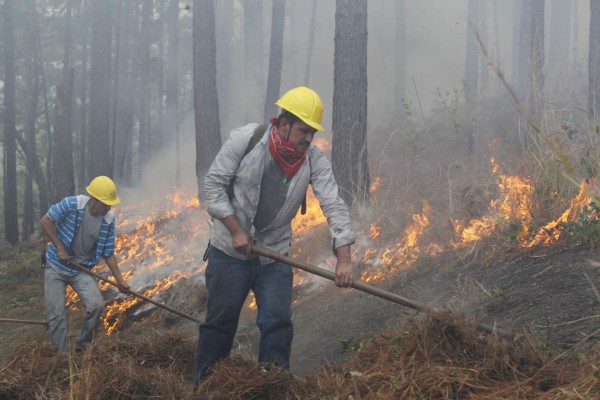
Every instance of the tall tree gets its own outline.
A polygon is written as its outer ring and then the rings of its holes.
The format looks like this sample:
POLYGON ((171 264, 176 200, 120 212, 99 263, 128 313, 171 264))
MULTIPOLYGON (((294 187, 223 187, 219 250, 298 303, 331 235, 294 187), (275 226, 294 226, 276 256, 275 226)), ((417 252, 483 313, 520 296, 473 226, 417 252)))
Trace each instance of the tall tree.
POLYGON ((472 154, 474 150, 474 136, 476 121, 476 98, 478 90, 479 80, 479 48, 477 40, 477 36, 479 28, 479 0, 469 0, 468 5, 467 20, 468 18, 467 30, 465 72, 465 93, 466 115, 467 121, 464 128, 464 132, 467 140, 467 146, 468 154, 472 154))
MULTIPOLYGON (((22 221, 21 240, 26 242, 34 231, 34 212, 33 185, 34 169, 32 166, 31 153, 36 151, 35 141, 36 131, 35 127, 36 121, 39 96, 39 72, 37 66, 37 51, 35 51, 35 31, 29 23, 28 36, 28 43, 26 57, 27 73, 26 78, 27 92, 30 96, 28 106, 25 130, 25 150, 27 170, 25 181, 23 218, 22 221)), ((36 10, 36 0, 31 1, 32 10, 36 10)))
POLYGON ((397 115, 404 115, 404 101, 406 89, 406 51, 405 0, 396 0, 395 5, 396 22, 395 27, 395 63, 394 108, 394 113, 397 115))
POLYGON ((73 195, 75 191, 75 184, 73 164, 73 142, 71 116, 72 104, 72 93, 74 78, 74 71, 71 67, 71 19, 72 1, 68 0, 65 12, 65 25, 63 37, 63 68, 62 79, 57 85, 56 90, 55 113, 55 126, 53 138, 53 148, 52 173, 50 177, 51 197, 52 203, 57 202, 62 198, 66 196, 73 195))
POLYGON ((468 5, 467 20, 468 18, 467 30, 465 72, 465 89, 468 95, 472 96, 477 94, 478 86, 479 60, 479 50, 476 36, 479 30, 479 0, 469 0, 468 5))
POLYGON ((530 65, 530 79, 531 81, 529 94, 529 98, 531 106, 532 116, 538 125, 542 123, 542 117, 543 95, 545 83, 544 69, 545 59, 545 47, 544 43, 545 31, 544 24, 545 0, 532 0, 531 29, 532 29, 530 65))
POLYGON ((244 18, 244 78, 245 86, 244 95, 245 121, 259 121, 261 117, 261 111, 260 106, 262 98, 265 92, 265 81, 263 38, 263 0, 245 0, 243 4, 244 18))
POLYGON ((367 2, 360 0, 336 0, 335 29, 333 107, 333 131, 332 156, 333 170, 339 185, 342 198, 351 206, 354 202, 363 203, 368 200, 370 181, 368 163, 367 142, 366 138, 367 132, 367 2))
POLYGON ((222 0, 217 2, 216 17, 218 22, 216 25, 216 43, 219 50, 217 54, 217 83, 220 102, 220 122, 226 131, 232 126, 231 116, 232 117, 230 100, 232 62, 233 44, 235 39, 234 34, 234 17, 235 13, 234 6, 234 0, 222 0))
POLYGON ((178 114, 179 106, 178 95, 179 97, 178 78, 178 32, 179 10, 179 0, 170 0, 168 6, 167 24, 168 44, 168 58, 167 73, 166 96, 166 107, 165 126, 168 132, 172 132, 175 140, 176 150, 176 165, 175 169, 176 181, 176 185, 179 186, 181 177, 180 154, 180 140, 178 114))
MULTIPOLYGON (((28 37, 27 56, 27 92, 31 95, 30 100, 25 127, 26 138, 24 139, 17 135, 17 140, 25 156, 28 175, 32 175, 38 188, 39 202, 39 206, 40 212, 45 213, 48 207, 48 199, 49 195, 40 157, 38 157, 36 142, 36 121, 38 118, 38 105, 41 88, 40 82, 42 66, 41 54, 38 50, 38 33, 37 4, 37 0, 30 0, 29 6, 30 10, 31 20, 27 30, 28 37)), ((29 237, 33 230, 24 228, 25 233, 21 237, 29 237)), ((25 203, 31 204, 33 201, 26 198, 25 203)), ((25 222, 29 218, 33 218, 33 214, 24 218, 25 222)), ((27 204, 25 208, 30 208, 27 204)))
POLYGON ((119 36, 117 71, 116 78, 119 82, 116 88, 115 101, 119 106, 115 108, 115 130, 113 150, 114 170, 114 178, 131 186, 133 178, 132 166, 133 162, 133 144, 135 113, 135 86, 134 81, 137 77, 136 71, 138 66, 134 60, 134 45, 139 35, 137 24, 132 24, 131 21, 138 21, 140 12, 138 5, 127 0, 121 0, 121 25, 119 36))
MULTIPOLYGON (((487 6, 488 4, 488 0, 480 0, 479 5, 479 14, 478 18, 480 38, 486 49, 489 53, 490 48, 489 43, 487 16, 488 12, 487 6)), ((484 91, 488 88, 489 84, 489 69, 488 65, 487 60, 483 59, 484 55, 483 52, 479 51, 479 59, 480 79, 479 90, 484 91)))
POLYGON ((557 78, 562 72, 566 72, 570 58, 569 50, 570 44, 572 2, 563 0, 552 0, 550 11, 550 27, 548 49, 548 73, 557 78))
POLYGON ((518 40, 516 50, 516 63, 515 67, 516 75, 515 87, 522 100, 527 92, 528 85, 530 81, 530 72, 531 52, 533 40, 532 17, 532 0, 526 0, 521 2, 515 2, 515 7, 519 7, 520 11, 520 20, 518 34, 518 40))
POLYGON ((75 36, 80 39, 81 53, 80 82, 78 91, 79 103, 79 108, 78 112, 79 120, 79 131, 77 137, 78 140, 77 145, 77 188, 79 193, 87 184, 87 159, 88 115, 88 72, 89 52, 88 52, 90 32, 89 26, 90 12, 90 1, 83 0, 80 4, 79 13, 78 35, 75 36))
POLYGON ((199 198, 203 198, 202 189, 204 177, 221 145, 219 114, 219 107, 216 82, 216 54, 214 5, 213 0, 194 0, 193 7, 193 73, 196 144, 196 173, 199 198))
POLYGON ((594 127, 599 126, 600 108, 600 2, 594 0, 590 0, 590 16, 589 39, 589 56, 588 60, 589 88, 588 101, 591 119, 594 127))
MULTIPOLYGON (((73 195, 75 191, 75 184, 73 164, 73 147, 71 127, 69 115, 70 113, 73 82, 73 75, 68 76, 68 81, 60 81, 56 87, 55 116, 55 125, 53 139, 53 150, 52 173, 49 180, 51 191, 51 202, 55 203, 65 196, 73 195)), ((75 72, 71 69, 71 73, 75 72)))
POLYGON ((16 88, 15 56, 14 51, 14 25, 13 4, 12 0, 4 0, 4 8, 3 10, 4 22, 4 102, 3 106, 4 110, 4 228, 5 237, 8 242, 12 244, 18 243, 19 239, 18 214, 17 191, 16 152, 16 102, 15 98, 16 88))
MULTIPOLYGON (((312 58, 314 47, 316 24, 317 0, 313 0, 311 8, 309 32, 309 35, 307 49, 307 53, 305 70, 304 79, 304 85, 309 87, 310 83, 310 74, 312 63, 312 58)), ((405 1, 401 0, 399 1, 405 1)))
POLYGON ((110 163, 110 137, 109 100, 111 76, 110 72, 111 58, 112 26, 111 9, 110 4, 103 0, 91 0, 92 12, 91 72, 90 77, 91 81, 90 100, 90 133, 87 157, 88 165, 88 181, 99 175, 111 175, 112 169, 110 163))
POLYGON ((151 36, 151 28, 153 5, 153 0, 143 0, 142 5, 142 16, 140 42, 139 73, 139 84, 140 88, 139 109, 139 173, 141 174, 144 166, 149 161, 150 153, 151 134, 150 113, 150 58, 151 36))
POLYGON ((280 92, 282 63, 283 57, 283 43, 285 15, 285 0, 273 0, 272 9, 272 17, 270 43, 269 64, 264 111, 264 121, 268 121, 272 117, 276 115, 277 111, 276 102, 280 92))

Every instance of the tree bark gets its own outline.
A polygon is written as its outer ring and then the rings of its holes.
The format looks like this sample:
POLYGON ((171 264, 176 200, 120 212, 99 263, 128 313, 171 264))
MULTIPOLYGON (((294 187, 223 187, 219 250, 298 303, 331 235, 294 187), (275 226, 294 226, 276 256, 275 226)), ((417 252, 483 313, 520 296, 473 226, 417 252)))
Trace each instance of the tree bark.
POLYGON ((140 177, 145 164, 149 161, 150 153, 151 132, 150 115, 150 58, 150 30, 152 15, 152 0, 143 0, 142 7, 142 15, 140 45, 139 72, 140 102, 139 105, 139 147, 138 151, 139 157, 139 171, 140 177))
POLYGON ((55 120, 53 140, 53 148, 52 173, 49 178, 51 191, 51 195, 50 202, 55 203, 67 196, 75 194, 75 182, 73 164, 72 108, 72 97, 74 77, 74 70, 70 67, 71 49, 71 17, 72 1, 68 0, 65 15, 65 24, 63 46, 63 62, 62 81, 57 84, 56 90, 55 113, 55 120))
POLYGON ((165 125, 167 132, 171 133, 175 140, 176 159, 175 172, 175 182, 178 187, 181 183, 180 142, 178 113, 179 108, 178 67, 178 37, 179 5, 179 0, 170 0, 168 5, 167 22, 168 44, 167 85, 166 83, 166 106, 165 125))
POLYGON ((590 0, 589 54, 588 62, 589 86, 588 102, 589 106, 589 110, 593 126, 597 128, 599 124, 600 102, 600 2, 594 0, 590 0))
MULTIPOLYGON (((304 85, 308 87, 310 84, 310 75, 312 64, 312 58, 313 54, 315 37, 316 25, 316 20, 317 0, 313 0, 311 8, 310 24, 309 31, 309 35, 307 47, 307 53, 305 70, 304 79, 304 85)), ((403 0, 399 0, 400 2, 405 1, 403 0)))
POLYGON ((529 96, 532 112, 532 117, 535 123, 541 126, 543 113, 543 97, 545 82, 544 70, 545 58, 545 48, 544 41, 545 31, 544 24, 545 0, 532 0, 532 12, 531 27, 532 31, 531 52, 531 64, 530 68, 531 74, 531 80, 529 96))
POLYGON ((263 37, 263 0, 245 0, 243 4, 244 16, 244 80, 245 84, 244 97, 244 111, 245 121, 259 121, 262 119, 260 106, 263 101, 263 96, 265 92, 265 80, 263 37))
POLYGON ((232 124, 232 117, 230 110, 234 109, 230 103, 230 92, 232 84, 231 74, 233 69, 232 64, 233 42, 235 39, 233 35, 233 22, 235 13, 234 8, 234 0, 222 0, 217 3, 216 17, 219 22, 216 26, 216 43, 219 50, 216 57, 217 61, 217 85, 220 102, 219 103, 221 125, 228 131, 232 124))
POLYGON ((474 149, 474 134, 477 120, 476 115, 476 108, 475 106, 479 83, 479 67, 480 54, 477 36, 479 29, 479 0, 469 0, 467 17, 468 21, 467 26, 465 73, 465 106, 466 122, 464 127, 464 131, 467 142, 467 151, 469 155, 473 153, 474 149))
POLYGON ((394 108, 395 115, 405 115, 404 105, 404 101, 406 89, 406 51, 405 4, 405 0, 396 0, 395 5, 396 20, 395 31, 395 63, 394 108))
POLYGON ((49 180, 51 191, 50 203, 55 203, 59 201, 64 197, 74 195, 75 189, 75 183, 73 165, 73 149, 71 125, 69 117, 70 113, 74 71, 72 70, 68 81, 63 81, 59 82, 56 88, 55 115, 55 126, 53 138, 53 150, 52 173, 49 180))
MULTIPOLYGON (((488 12, 487 5, 489 0, 480 0, 478 18, 480 38, 488 53, 491 54, 489 42, 487 16, 488 12)), ((489 87, 489 69, 488 64, 479 48, 478 43, 478 59, 480 74, 480 78, 479 91, 483 92, 489 87)))
POLYGON ((468 21, 467 26, 466 52, 465 71, 465 90, 468 96, 476 96, 478 89, 479 59, 479 50, 476 35, 479 29, 479 0, 468 0, 468 13, 467 17, 468 21))
POLYGON ((515 87, 517 92, 522 100, 525 100, 530 80, 531 52, 533 39, 532 18, 532 0, 527 0, 520 2, 515 2, 515 7, 520 7, 519 39, 517 46, 517 53, 516 74, 517 78, 515 87))
POLYGON ((77 171, 77 184, 78 192, 83 190, 87 183, 87 148, 88 126, 87 114, 88 106, 88 66, 89 25, 88 22, 90 15, 90 8, 89 1, 84 0, 82 8, 79 15, 79 33, 78 37, 81 38, 81 78, 79 90, 79 119, 78 146, 77 152, 78 156, 77 171))
POLYGON ((193 61, 194 75, 193 79, 194 87, 195 128, 196 138, 196 173, 199 199, 203 198, 202 189, 204 177, 221 145, 221 141, 219 117, 219 107, 216 83, 216 55, 214 5, 213 0, 194 0, 193 7, 193 61))
POLYGON ((272 11, 272 18, 270 42, 269 64, 263 121, 267 121, 272 117, 276 116, 277 112, 277 107, 275 104, 280 94, 281 74, 283 55, 283 44, 285 13, 285 0, 273 0, 272 11))
POLYGON ((548 72, 554 79, 558 79, 563 73, 567 72, 570 60, 571 16, 572 6, 571 1, 559 0, 552 0, 551 4, 550 21, 550 27, 548 49, 548 72))
POLYGON ((4 0, 4 55, 4 129, 4 231, 6 240, 12 244, 17 244, 19 240, 17 186, 16 155, 16 102, 15 98, 16 88, 16 80, 14 46, 13 4, 12 0, 4 0))
POLYGON ((349 205, 364 203, 368 201, 370 180, 369 175, 366 133, 367 123, 367 3, 361 0, 336 0, 335 29, 333 108, 333 132, 332 154, 333 170, 340 189, 340 195, 349 205))
POLYGON ((87 157, 88 163, 88 181, 99 175, 111 176, 112 170, 110 163, 110 101, 109 103, 111 75, 110 71, 111 61, 112 22, 110 5, 104 0, 92 0, 92 10, 91 74, 90 109, 90 133, 87 157))

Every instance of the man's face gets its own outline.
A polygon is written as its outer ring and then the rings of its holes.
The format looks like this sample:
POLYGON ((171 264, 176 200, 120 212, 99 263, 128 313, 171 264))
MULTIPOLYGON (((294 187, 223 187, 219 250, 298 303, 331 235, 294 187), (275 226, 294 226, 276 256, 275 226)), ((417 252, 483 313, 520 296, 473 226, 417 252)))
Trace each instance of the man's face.
POLYGON ((305 154, 311 143, 317 130, 311 127, 302 121, 298 121, 291 125, 289 121, 285 118, 281 120, 279 128, 281 137, 291 143, 300 154, 305 154))
POLYGON ((94 198, 91 198, 90 201, 91 203, 90 214, 94 216, 98 216, 99 215, 104 216, 111 210, 111 206, 105 204, 94 198))

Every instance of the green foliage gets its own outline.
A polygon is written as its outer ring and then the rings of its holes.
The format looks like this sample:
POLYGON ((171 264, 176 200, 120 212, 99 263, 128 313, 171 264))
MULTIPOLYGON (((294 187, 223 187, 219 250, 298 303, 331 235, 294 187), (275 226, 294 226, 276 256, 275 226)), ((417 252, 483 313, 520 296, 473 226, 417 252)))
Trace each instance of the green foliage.
POLYGON ((363 349, 364 345, 364 342, 360 340, 356 341, 352 338, 351 338, 347 340, 341 340, 340 342, 342 346, 342 353, 344 353, 350 351, 359 352, 363 349))
POLYGON ((590 203, 590 207, 585 207, 582 211, 577 221, 569 222, 557 225, 557 229, 561 229, 566 236, 568 244, 573 247, 580 245, 592 248, 596 248, 600 243, 600 220, 596 219, 597 214, 599 210, 595 209, 594 203, 590 203))

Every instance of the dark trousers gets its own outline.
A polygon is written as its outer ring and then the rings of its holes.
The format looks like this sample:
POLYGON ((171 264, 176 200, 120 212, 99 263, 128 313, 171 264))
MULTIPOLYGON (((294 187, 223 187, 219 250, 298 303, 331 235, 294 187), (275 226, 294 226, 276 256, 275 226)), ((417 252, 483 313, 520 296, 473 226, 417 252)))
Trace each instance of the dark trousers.
POLYGON ((261 333, 258 362, 269 363, 288 369, 293 331, 291 316, 291 309, 293 274, 290 266, 280 262, 275 262, 261 266, 258 259, 244 261, 233 258, 210 245, 208 263, 205 274, 208 293, 207 311, 205 321, 200 325, 196 356, 196 366, 194 380, 195 385, 208 374, 209 370, 215 363, 229 354, 232 348, 241 310, 250 289, 254 292, 258 308, 257 323, 261 333))

